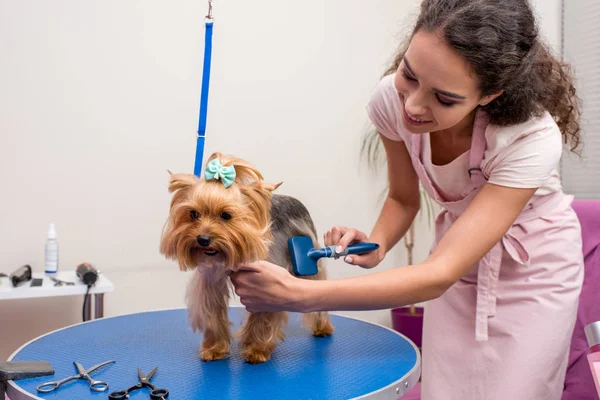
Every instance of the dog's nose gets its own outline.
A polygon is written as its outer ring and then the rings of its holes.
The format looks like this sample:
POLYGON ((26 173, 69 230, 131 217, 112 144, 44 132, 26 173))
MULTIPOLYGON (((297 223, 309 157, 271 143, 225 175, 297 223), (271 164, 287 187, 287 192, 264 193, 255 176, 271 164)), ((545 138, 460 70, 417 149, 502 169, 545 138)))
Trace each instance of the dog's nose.
POLYGON ((211 240, 210 236, 205 235, 201 235, 197 237, 197 241, 199 245, 205 247, 209 245, 211 241, 211 240))

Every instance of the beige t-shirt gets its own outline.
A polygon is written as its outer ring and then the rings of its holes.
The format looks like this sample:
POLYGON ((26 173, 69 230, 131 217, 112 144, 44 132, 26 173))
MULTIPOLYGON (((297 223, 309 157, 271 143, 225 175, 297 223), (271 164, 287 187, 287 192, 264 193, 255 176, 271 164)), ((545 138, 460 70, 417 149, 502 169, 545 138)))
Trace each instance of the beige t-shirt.
MULTIPOLYGON (((542 117, 531 119, 523 123, 510 126, 500 126, 489 124, 486 130, 486 148, 481 168, 489 183, 516 188, 538 188, 535 195, 544 195, 562 189, 558 168, 562 152, 562 142, 561 133, 556 123, 547 111, 542 117)), ((463 154, 451 163, 443 166, 432 165, 430 157, 429 134, 418 135, 408 132, 402 125, 402 114, 400 98, 394 85, 394 75, 388 75, 382 79, 376 87, 367 107, 369 118, 381 134, 392 140, 405 142, 409 151, 412 147, 412 140, 423 140, 421 159, 430 177, 438 190, 453 197, 468 190, 468 152, 463 154)))

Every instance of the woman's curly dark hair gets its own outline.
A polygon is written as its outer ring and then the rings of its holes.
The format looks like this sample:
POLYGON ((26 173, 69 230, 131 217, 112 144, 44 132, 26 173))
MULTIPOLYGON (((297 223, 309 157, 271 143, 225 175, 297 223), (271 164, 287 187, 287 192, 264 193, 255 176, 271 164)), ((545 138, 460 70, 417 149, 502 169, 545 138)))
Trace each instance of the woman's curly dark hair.
MULTIPOLYGON (((449 45, 470 63, 478 78, 480 90, 484 96, 504 90, 502 94, 483 108, 490 116, 490 123, 503 126, 522 123, 547 111, 553 116, 563 136, 565 144, 570 144, 572 152, 577 149, 581 142, 579 120, 581 109, 570 67, 553 56, 547 45, 541 41, 537 24, 532 8, 527 0, 422 0, 420 13, 411 35, 421 30, 439 33, 449 45)), ((405 42, 384 75, 395 73, 409 44, 405 42)), ((371 153, 379 146, 374 146, 379 134, 375 130, 367 137, 363 147, 371 153)))

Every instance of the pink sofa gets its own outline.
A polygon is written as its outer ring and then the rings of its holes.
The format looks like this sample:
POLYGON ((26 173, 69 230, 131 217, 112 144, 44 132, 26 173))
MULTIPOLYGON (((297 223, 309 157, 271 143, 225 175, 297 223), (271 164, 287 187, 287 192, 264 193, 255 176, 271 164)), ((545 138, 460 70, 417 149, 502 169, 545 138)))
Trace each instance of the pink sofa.
MULTIPOLYGON (((581 222, 583 242, 583 251, 585 259, 585 276, 581 294, 578 315, 572 338, 569 360, 562 400, 598 400, 593 380, 586 357, 588 347, 583 328, 589 323, 600 320, 600 295, 596 294, 600 291, 600 200, 576 200, 572 205, 581 222)), ((418 384, 401 400, 420 400, 421 396, 420 384, 418 384)))

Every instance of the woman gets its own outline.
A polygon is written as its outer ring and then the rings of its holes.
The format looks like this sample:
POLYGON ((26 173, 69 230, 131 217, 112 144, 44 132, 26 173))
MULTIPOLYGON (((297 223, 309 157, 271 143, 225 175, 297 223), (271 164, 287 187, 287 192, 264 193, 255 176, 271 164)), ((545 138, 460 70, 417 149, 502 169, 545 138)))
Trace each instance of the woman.
POLYGON ((295 278, 279 267, 262 261, 247 265, 233 277, 236 292, 249 311, 375 310, 427 301, 424 324, 422 378, 422 399, 507 399, 548 400, 561 398, 570 341, 583 277, 580 225, 571 207, 572 197, 563 194, 557 171, 564 141, 576 149, 579 143, 578 102, 568 69, 554 58, 540 40, 531 7, 526 0, 425 0, 408 46, 402 49, 374 92, 367 111, 379 134, 388 157, 389 193, 371 235, 347 227, 334 227, 325 234, 325 245, 339 245, 339 251, 355 240, 380 243, 380 251, 365 255, 346 257, 347 263, 373 269, 408 230, 419 209, 419 182, 442 208, 435 225, 436 237, 430 256, 422 263, 354 278, 329 281, 312 281, 295 278))

